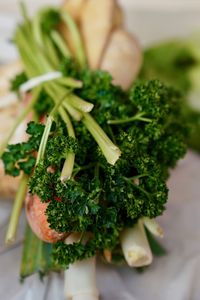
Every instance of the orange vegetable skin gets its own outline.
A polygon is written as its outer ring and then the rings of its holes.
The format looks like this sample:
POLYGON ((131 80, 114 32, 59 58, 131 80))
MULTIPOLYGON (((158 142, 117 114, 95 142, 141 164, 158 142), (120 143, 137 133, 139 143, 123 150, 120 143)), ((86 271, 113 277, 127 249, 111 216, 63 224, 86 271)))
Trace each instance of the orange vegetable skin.
POLYGON ((38 237, 40 239, 45 242, 52 243, 54 243, 65 238, 68 234, 66 233, 59 233, 49 227, 49 223, 48 223, 46 214, 45 214, 48 204, 49 203, 43 203, 37 195, 31 196, 33 195, 28 194, 26 198, 25 204, 26 208, 26 214, 28 222, 30 226, 33 231, 38 237))

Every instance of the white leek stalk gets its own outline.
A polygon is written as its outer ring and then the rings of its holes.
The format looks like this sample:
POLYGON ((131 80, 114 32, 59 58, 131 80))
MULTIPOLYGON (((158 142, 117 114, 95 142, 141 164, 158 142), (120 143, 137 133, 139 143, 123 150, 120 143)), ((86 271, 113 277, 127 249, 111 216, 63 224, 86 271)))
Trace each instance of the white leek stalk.
POLYGON ((35 77, 31 78, 31 79, 24 83, 20 86, 20 93, 25 93, 30 90, 37 86, 42 84, 43 83, 57 79, 62 77, 62 73, 57 71, 52 71, 54 72, 49 72, 45 74, 35 77))
POLYGON ((152 258, 153 260, 152 254, 146 235, 143 223, 140 219, 137 224, 135 224, 133 228, 129 228, 124 230, 121 235, 121 243, 123 252, 126 260, 129 266, 134 267, 139 267, 146 266, 152 263, 152 258))
POLYGON ((162 238, 164 234, 163 230, 159 224, 157 223, 155 219, 151 219, 147 217, 143 217, 145 218, 142 218, 142 220, 146 228, 155 236, 160 237, 162 238))
MULTIPOLYGON (((99 294, 96 285, 96 257, 85 259, 81 261, 78 261, 70 265, 68 269, 65 271, 64 294, 66 300, 99 300, 99 294)), ((72 234, 66 239, 66 243, 71 243, 79 241, 80 235, 72 234)))

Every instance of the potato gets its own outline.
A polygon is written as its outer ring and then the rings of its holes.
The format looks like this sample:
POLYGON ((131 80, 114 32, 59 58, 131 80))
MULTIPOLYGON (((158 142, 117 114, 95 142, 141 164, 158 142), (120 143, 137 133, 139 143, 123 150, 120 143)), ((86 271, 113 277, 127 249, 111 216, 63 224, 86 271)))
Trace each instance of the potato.
POLYGON ((62 9, 67 11, 76 22, 79 21, 82 9, 84 4, 87 0, 67 0, 63 3, 62 8, 62 9))
POLYGON ((86 53, 88 59, 89 65, 92 69, 98 69, 103 53, 104 49, 106 45, 110 34, 113 27, 113 21, 116 2, 113 0, 104 0, 98 1, 92 0, 88 0, 83 7, 83 10, 81 14, 81 18, 80 25, 83 37, 86 53))
POLYGON ((33 231, 38 237, 41 240, 50 243, 54 243, 65 238, 68 234, 64 233, 59 233, 49 227, 49 223, 48 223, 46 214, 45 214, 48 204, 49 203, 44 203, 40 201, 39 197, 37 195, 31 196, 33 195, 28 194, 25 201, 26 213, 27 219, 30 226, 33 231))
POLYGON ((141 50, 136 39, 133 36, 122 29, 116 29, 112 34, 104 54, 100 68, 103 70, 110 72, 113 77, 113 82, 116 84, 121 86, 125 90, 129 88, 133 81, 136 77, 140 69, 142 61, 142 57, 141 50))

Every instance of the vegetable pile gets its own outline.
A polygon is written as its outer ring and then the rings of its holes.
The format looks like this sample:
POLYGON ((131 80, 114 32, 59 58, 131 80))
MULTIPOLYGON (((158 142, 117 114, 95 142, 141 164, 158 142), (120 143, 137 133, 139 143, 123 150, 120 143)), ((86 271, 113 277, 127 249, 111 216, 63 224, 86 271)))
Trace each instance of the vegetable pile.
MULTIPOLYGON (((37 271, 43 274, 50 270, 70 269, 72 273, 77 266, 77 261, 83 261, 79 265, 80 273, 83 265, 94 265, 95 254, 105 258, 107 262, 118 262, 124 258, 130 266, 141 267, 151 263, 152 255, 149 243, 156 243, 151 235, 162 236, 162 230, 154 219, 163 213, 167 201, 168 193, 166 182, 169 175, 169 171, 186 152, 185 140, 188 133, 181 107, 183 98, 179 92, 157 80, 138 80, 126 90, 114 84, 111 74, 100 70, 93 70, 88 66, 81 35, 77 25, 68 12, 62 9, 49 8, 41 10, 31 21, 23 8, 24 22, 18 26, 14 38, 24 69, 12 82, 12 89, 17 92, 22 99, 27 98, 24 110, 15 123, 0 150, 6 173, 14 177, 22 176, 7 234, 7 242, 13 242, 15 235, 19 213, 25 197, 27 218, 30 226, 26 231, 22 261, 21 276, 23 278, 37 271), (27 118, 30 121, 26 130, 28 137, 26 142, 15 144, 8 144, 19 124, 27 118), (60 23, 70 32, 75 51, 71 53, 60 29, 60 23)), ((66 272, 68 294, 69 292, 70 275, 66 272)), ((97 299, 97 293, 95 289, 95 297, 90 299, 97 299)), ((71 291, 69 297, 75 292, 71 291)))

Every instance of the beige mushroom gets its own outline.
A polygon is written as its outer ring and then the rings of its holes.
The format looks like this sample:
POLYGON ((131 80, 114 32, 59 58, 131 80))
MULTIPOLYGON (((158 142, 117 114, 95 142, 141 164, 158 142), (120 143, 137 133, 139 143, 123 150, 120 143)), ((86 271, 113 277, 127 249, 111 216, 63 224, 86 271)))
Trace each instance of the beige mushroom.
POLYGON ((113 82, 118 85, 120 85, 124 90, 128 89, 136 77, 139 71, 142 61, 142 57, 141 50, 137 41, 131 34, 122 29, 116 29, 112 34, 104 54, 100 68, 103 70, 110 72, 113 77, 113 82))

